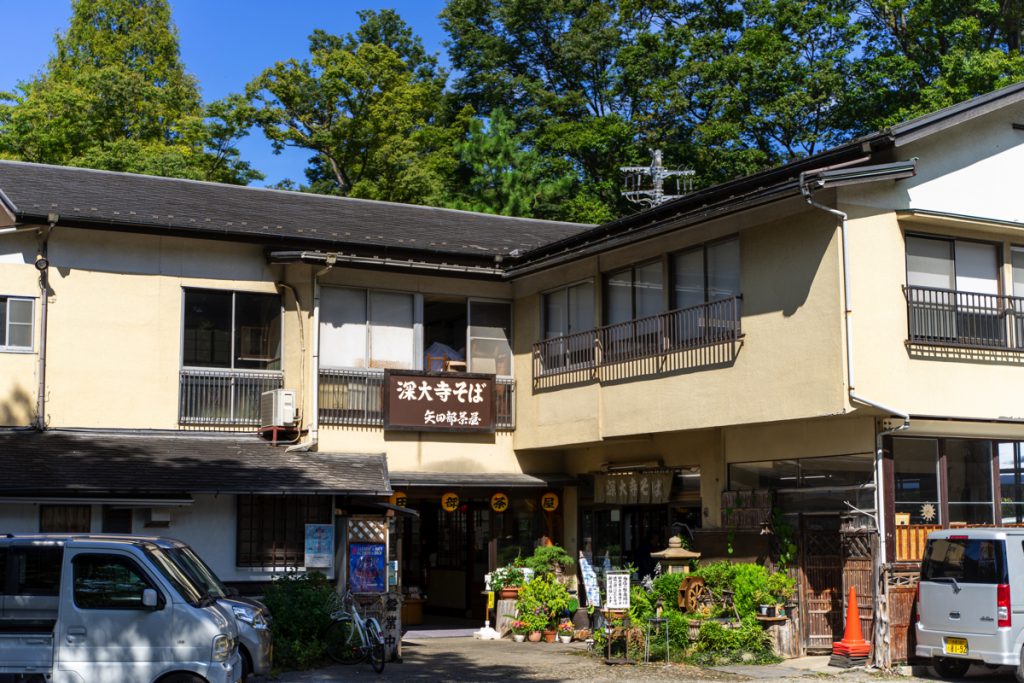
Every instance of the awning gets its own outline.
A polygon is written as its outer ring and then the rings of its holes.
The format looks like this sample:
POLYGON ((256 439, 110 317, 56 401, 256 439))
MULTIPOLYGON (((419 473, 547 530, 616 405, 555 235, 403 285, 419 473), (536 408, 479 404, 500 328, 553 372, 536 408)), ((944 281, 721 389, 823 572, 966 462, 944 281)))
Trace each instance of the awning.
POLYGON ((0 432, 0 496, 19 497, 29 494, 40 496, 108 496, 139 499, 158 494, 178 496, 200 493, 329 494, 385 496, 393 493, 388 480, 386 457, 382 454, 288 453, 285 446, 274 446, 253 436, 132 432, 53 431, 39 433, 20 431, 0 432))
POLYGON ((421 472, 391 472, 390 479, 393 488, 410 487, 475 487, 498 488, 540 488, 557 487, 576 484, 576 478, 570 475, 559 473, 531 474, 515 473, 421 472))

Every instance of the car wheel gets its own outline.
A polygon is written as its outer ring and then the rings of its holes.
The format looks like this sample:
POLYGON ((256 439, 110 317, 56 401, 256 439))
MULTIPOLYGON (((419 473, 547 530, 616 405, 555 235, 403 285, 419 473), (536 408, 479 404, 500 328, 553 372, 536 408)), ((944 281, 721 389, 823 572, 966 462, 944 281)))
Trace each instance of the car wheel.
POLYGON ((183 673, 174 673, 169 675, 164 678, 160 679, 158 683, 204 683, 204 679, 193 674, 189 673, 183 673))
POLYGON ((971 660, 938 657, 940 658, 933 658, 932 666, 940 677, 948 679, 961 678, 965 676, 971 664, 971 660))
POLYGON ((253 667, 251 657, 245 648, 241 647, 239 651, 241 663, 241 672, 240 681, 246 681, 253 671, 253 667))
POLYGON ((1020 663, 1018 665, 1015 669, 1015 676, 1018 683, 1024 683, 1024 651, 1022 651, 1020 663))

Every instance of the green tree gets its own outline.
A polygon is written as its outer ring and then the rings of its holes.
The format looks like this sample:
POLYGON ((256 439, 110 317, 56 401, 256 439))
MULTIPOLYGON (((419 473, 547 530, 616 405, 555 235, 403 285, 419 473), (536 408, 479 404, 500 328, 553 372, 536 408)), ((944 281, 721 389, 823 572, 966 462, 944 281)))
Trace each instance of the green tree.
POLYGON ((537 151, 526 149, 514 131, 514 124, 501 109, 494 109, 486 124, 478 118, 472 122, 468 139, 458 146, 459 166, 455 174, 454 195, 447 203, 452 208, 511 216, 534 217, 558 214, 553 203, 564 199, 572 183, 570 177, 556 175, 537 151))
POLYGON ((258 122, 278 152, 286 146, 308 149, 315 154, 307 174, 313 191, 412 203, 438 203, 444 196, 447 181, 456 166, 455 145, 464 136, 472 112, 466 110, 446 120, 444 89, 447 75, 436 67, 436 58, 426 54, 420 41, 393 10, 359 12, 362 24, 355 33, 337 37, 318 30, 310 38, 310 59, 279 62, 259 75, 247 86, 247 96, 258 110, 258 122))
POLYGON ((0 153, 7 158, 227 182, 244 183, 262 176, 241 159, 233 143, 246 133, 251 121, 251 110, 235 97, 203 108, 195 78, 187 74, 180 59, 177 32, 166 0, 73 0, 73 13, 67 33, 56 36, 56 50, 41 77, 19 84, 17 91, 0 94, 0 153))
POLYGON ((864 55, 859 64, 855 116, 850 128, 859 131, 876 129, 962 101, 1024 79, 1024 61, 1021 37, 1024 30, 1024 2, 1015 0, 862 0, 861 23, 865 29, 864 55))

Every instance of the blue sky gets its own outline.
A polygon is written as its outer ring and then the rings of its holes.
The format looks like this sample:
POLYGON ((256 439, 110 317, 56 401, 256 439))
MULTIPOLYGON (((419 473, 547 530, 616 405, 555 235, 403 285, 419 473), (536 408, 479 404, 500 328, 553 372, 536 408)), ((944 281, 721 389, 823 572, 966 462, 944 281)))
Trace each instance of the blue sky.
MULTIPOLYGON (((447 63, 443 45, 446 35, 440 27, 437 17, 445 5, 444 0, 400 0, 388 2, 365 0, 351 2, 337 0, 170 0, 174 20, 179 32, 183 60, 188 71, 197 77, 205 100, 214 100, 233 92, 241 92, 247 82, 275 61, 308 56, 308 35, 317 27, 333 33, 351 32, 358 26, 357 9, 395 9, 423 40, 428 51, 440 53, 442 64, 447 63)), ((0 16, 4 16, 4 49, 0 64, 0 90, 11 90, 20 80, 28 80, 42 69, 52 52, 54 34, 66 29, 71 13, 71 0, 0 0, 0 16)), ((240 143, 241 155, 268 177, 261 184, 275 183, 287 177, 301 183, 308 153, 300 150, 289 150, 275 156, 268 142, 258 130, 240 143)))

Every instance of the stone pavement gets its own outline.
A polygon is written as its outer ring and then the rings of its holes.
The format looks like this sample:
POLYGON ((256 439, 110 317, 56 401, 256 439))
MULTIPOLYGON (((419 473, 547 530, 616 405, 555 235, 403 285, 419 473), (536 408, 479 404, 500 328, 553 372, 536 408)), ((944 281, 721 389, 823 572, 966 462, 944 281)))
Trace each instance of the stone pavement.
MULTIPOLYGON (((658 681, 706 681, 726 683, 810 683, 816 680, 838 683, 877 683, 894 679, 901 683, 936 682, 934 675, 916 676, 887 675, 862 669, 845 670, 827 667, 827 657, 809 657, 769 666, 732 666, 707 669, 678 664, 622 665, 608 666, 599 658, 586 655, 583 645, 514 643, 510 641, 482 641, 460 636, 456 638, 427 638, 403 641, 404 662, 388 663, 382 675, 375 674, 367 664, 351 666, 333 666, 313 671, 284 673, 276 680, 280 683, 324 683, 336 681, 408 681, 436 683, 455 683, 531 681, 541 683, 567 683, 571 681, 586 681, 596 683, 618 683, 658 681)), ((992 672, 982 667, 975 667, 978 671, 967 680, 974 683, 1014 683, 1013 673, 1009 669, 992 672)))

